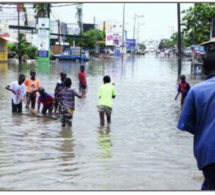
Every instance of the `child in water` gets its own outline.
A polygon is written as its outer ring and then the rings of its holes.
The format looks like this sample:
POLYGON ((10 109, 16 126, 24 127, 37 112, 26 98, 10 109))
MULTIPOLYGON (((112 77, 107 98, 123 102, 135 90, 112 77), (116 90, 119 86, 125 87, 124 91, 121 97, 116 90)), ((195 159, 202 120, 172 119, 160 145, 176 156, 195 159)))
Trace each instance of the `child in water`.
POLYGON ((181 81, 178 86, 178 92, 175 98, 176 101, 178 96, 181 92, 181 108, 182 108, 184 103, 189 90, 190 90, 190 86, 188 82, 186 82, 186 78, 185 75, 181 75, 180 77, 181 81))
POLYGON ((114 84, 109 83, 111 82, 111 80, 110 78, 107 74, 103 79, 104 84, 99 88, 98 94, 99 98, 98 109, 100 120, 100 125, 103 126, 104 126, 104 117, 105 113, 107 117, 107 123, 110 124, 111 122, 111 117, 113 100, 116 96, 116 90, 114 84))
POLYGON ((72 82, 70 78, 66 78, 65 81, 65 86, 59 93, 57 97, 59 102, 61 106, 60 115, 62 126, 63 127, 67 126, 66 125, 70 127, 72 126, 72 121, 73 115, 75 108, 75 96, 78 96, 76 97, 81 98, 81 96, 77 94, 75 90, 71 88, 72 82))
POLYGON ((40 106, 41 102, 43 104, 43 108, 41 112, 43 114, 45 114, 47 111, 48 110, 50 115, 51 113, 52 115, 53 106, 54 102, 54 98, 49 94, 45 92, 45 89, 41 87, 41 88, 38 89, 38 91, 40 95, 38 99, 38 103, 37 101, 38 107, 38 113, 40 113, 40 106))
POLYGON ((21 113, 22 111, 22 98, 25 96, 26 92, 26 88, 24 84, 23 83, 25 80, 25 75, 21 74, 20 73, 18 80, 13 82, 9 85, 5 87, 5 88, 13 93, 12 96, 12 112, 14 113, 16 112, 21 113))
POLYGON ((78 75, 79 81, 79 92, 82 93, 86 90, 87 86, 86 77, 85 71, 85 67, 83 65, 80 67, 80 71, 78 75))
POLYGON ((34 111, 35 109, 35 105, 36 101, 37 93, 36 93, 41 86, 40 80, 36 79, 36 71, 33 69, 30 70, 30 75, 31 77, 26 79, 24 83, 26 85, 27 89, 26 100, 27 100, 26 104, 27 103, 26 105, 28 108, 31 102, 31 107, 34 111))

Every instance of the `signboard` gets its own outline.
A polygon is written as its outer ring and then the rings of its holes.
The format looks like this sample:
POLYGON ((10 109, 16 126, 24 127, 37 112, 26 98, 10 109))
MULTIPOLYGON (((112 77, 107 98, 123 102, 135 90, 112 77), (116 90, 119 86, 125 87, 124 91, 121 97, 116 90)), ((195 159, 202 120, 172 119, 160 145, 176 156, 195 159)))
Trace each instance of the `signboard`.
POLYGON ((49 56, 50 44, 50 40, 49 35, 50 37, 49 26, 49 18, 39 18, 38 27, 38 37, 37 41, 38 51, 38 61, 49 61, 49 56))
POLYGON ((113 46, 113 42, 114 36, 113 38, 113 33, 112 29, 107 29, 106 32, 106 46, 113 46))
POLYGON ((136 40, 134 39, 127 39, 126 42, 127 48, 133 48, 136 44, 136 40))
POLYGON ((50 52, 41 50, 39 51, 38 52, 38 57, 49 57, 49 53, 50 52))
POLYGON ((48 52, 49 48, 49 31, 44 29, 39 29, 38 34, 38 50, 47 50, 48 52))
POLYGON ((38 24, 38 28, 41 29, 45 29, 43 28, 48 29, 49 29, 49 18, 39 18, 38 24))
POLYGON ((23 7, 21 3, 18 3, 17 6, 17 12, 23 12, 23 7))
POLYGON ((78 27, 74 27, 70 28, 72 29, 71 33, 72 35, 76 35, 80 34, 80 28, 78 27))

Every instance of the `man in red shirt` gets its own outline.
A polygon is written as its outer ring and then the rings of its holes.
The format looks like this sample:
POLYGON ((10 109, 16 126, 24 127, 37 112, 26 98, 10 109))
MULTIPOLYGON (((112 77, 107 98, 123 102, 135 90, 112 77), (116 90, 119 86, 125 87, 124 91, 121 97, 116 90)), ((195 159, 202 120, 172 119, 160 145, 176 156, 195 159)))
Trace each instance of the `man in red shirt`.
POLYGON ((45 114, 48 109, 49 113, 50 114, 51 114, 53 109, 54 99, 52 96, 47 93, 46 93, 44 88, 39 88, 38 90, 40 95, 38 99, 38 113, 40 113, 40 106, 41 102, 43 104, 43 108, 41 112, 43 114, 45 114))
POLYGON ((87 86, 86 77, 85 71, 85 67, 82 65, 80 68, 80 73, 79 71, 78 77, 80 82, 79 83, 79 91, 80 93, 86 91, 87 86))

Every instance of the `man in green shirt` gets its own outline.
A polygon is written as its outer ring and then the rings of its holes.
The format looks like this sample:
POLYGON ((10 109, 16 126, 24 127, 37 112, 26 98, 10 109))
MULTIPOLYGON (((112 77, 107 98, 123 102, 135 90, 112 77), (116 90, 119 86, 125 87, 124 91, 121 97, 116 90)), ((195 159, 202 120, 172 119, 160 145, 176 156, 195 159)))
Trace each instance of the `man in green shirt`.
POLYGON ((114 84, 109 83, 111 82, 111 81, 110 77, 107 74, 103 79, 104 84, 99 88, 98 94, 99 98, 98 109, 100 118, 100 122, 101 126, 104 126, 104 114, 106 114, 107 118, 107 123, 110 124, 111 122, 111 118, 112 108, 113 100, 116 96, 116 92, 114 84))

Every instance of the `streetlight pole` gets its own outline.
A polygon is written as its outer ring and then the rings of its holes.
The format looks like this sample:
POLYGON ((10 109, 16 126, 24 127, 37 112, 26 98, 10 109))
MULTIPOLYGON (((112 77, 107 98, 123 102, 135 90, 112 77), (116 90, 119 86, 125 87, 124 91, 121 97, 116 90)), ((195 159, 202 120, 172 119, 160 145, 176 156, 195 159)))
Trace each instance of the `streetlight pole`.
POLYGON ((124 51, 124 36, 125 36, 124 32, 124 28, 125 14, 125 2, 123 5, 123 22, 122 35, 122 57, 123 59, 124 51))
MULTIPOLYGON (((18 57, 19 67, 21 64, 21 49, 20 40, 21 42, 20 37, 20 8, 17 9, 18 13, 18 57)), ((20 6, 19 4, 18 6, 20 6)))
POLYGON ((180 16, 180 3, 177 3, 177 7, 178 19, 178 77, 180 76, 181 72, 181 31, 180 16))
MULTIPOLYGON (((140 16, 135 14, 134 17, 134 23, 133 36, 133 42, 135 39, 135 28, 136 22, 136 18, 145 17, 142 15, 140 16)), ((134 50, 136 45, 134 41, 134 50)))
POLYGON ((139 31, 140 33, 139 27, 140 25, 144 25, 146 23, 138 23, 137 34, 137 46, 139 43, 139 31))

